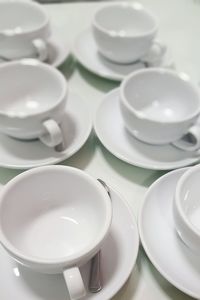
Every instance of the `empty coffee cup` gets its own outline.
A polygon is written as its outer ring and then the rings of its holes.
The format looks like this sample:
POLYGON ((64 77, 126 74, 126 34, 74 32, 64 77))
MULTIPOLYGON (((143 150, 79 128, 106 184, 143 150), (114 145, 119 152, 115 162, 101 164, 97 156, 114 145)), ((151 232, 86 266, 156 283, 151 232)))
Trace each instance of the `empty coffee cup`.
POLYGON ((0 131, 5 134, 18 139, 28 140, 38 138, 46 145, 50 147, 53 147, 63 142, 63 135, 60 124, 64 115, 64 109, 66 105, 68 86, 67 82, 63 75, 56 69, 48 65, 35 60, 26 60, 16 61, 0 65, 0 131))
POLYGON ((174 198, 173 213, 174 211, 174 220, 175 226, 180 237, 187 246, 200 255, 200 200, 199 196, 200 190, 199 186, 200 178, 200 165, 192 167, 183 174, 179 180, 176 187, 174 198))
POLYGON ((189 77, 184 74, 170 70, 158 68, 151 68, 138 71, 131 74, 125 78, 120 87, 120 106, 123 119, 125 126, 132 135, 142 141, 147 143, 156 145, 172 143, 181 149, 194 151, 200 148, 200 127, 197 122, 200 112, 200 95, 198 87, 190 81, 189 77), (188 136, 188 142, 185 141, 188 136))
POLYGON ((110 198, 101 183, 91 177, 84 172, 75 168, 63 166, 47 166, 29 170, 17 176, 5 185, 0 196, 0 241, 3 246, 11 256, 19 262, 28 267, 37 271, 45 273, 63 273, 71 299, 79 299, 85 295, 85 289, 79 267, 84 264, 94 256, 100 249, 109 231, 112 218, 112 210, 110 198))
POLYGON ((108 59, 116 63, 131 63, 138 60, 141 60, 150 64, 161 59, 166 51, 166 46, 155 40, 158 29, 158 24, 156 19, 153 14, 143 7, 140 3, 135 2, 133 3, 122 3, 106 5, 95 13, 92 24, 93 33, 99 52, 108 59))
POLYGON ((23 1, 19 0, 9 1, 4 1, 4 0, 0 2, 0 59, 5 60, 12 60, 24 58, 36 58, 42 61, 46 60, 48 56, 48 51, 46 41, 50 34, 50 27, 49 18, 44 10, 41 5, 31 1, 23 1))

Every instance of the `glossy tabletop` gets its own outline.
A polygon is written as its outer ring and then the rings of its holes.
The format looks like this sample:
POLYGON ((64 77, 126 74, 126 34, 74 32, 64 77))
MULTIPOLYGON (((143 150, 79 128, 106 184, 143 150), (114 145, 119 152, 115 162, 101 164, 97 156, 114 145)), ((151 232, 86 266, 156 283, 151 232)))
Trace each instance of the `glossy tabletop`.
MULTIPOLYGON (((142 2, 145 6, 150 8, 158 17, 160 25, 159 37, 166 42, 172 53, 177 70, 187 72, 192 78, 196 82, 200 81, 200 42, 199 38, 200 22, 200 0, 143 0, 142 2)), ((115 189, 120 192, 127 201, 136 217, 145 193, 148 187, 159 177, 165 173, 164 171, 149 170, 132 166, 116 158, 103 147, 93 132, 89 139, 80 151, 62 164, 79 168, 84 170, 96 178, 101 178, 115 189)), ((156 300, 179 299, 184 300, 193 299, 184 294, 174 287, 162 277, 149 261, 141 246, 137 263, 129 279, 113 300, 156 300)), ((69 45, 73 48, 73 42, 78 34, 90 25, 93 14, 97 8, 104 4, 103 2, 78 2, 73 3, 53 4, 45 4, 45 8, 51 17, 52 23, 60 31, 64 41, 68 41, 69 45)), ((82 96, 86 101, 90 113, 93 119, 98 107, 104 95, 113 89, 119 86, 119 83, 103 79, 87 71, 71 57, 59 68, 69 81, 71 89, 82 96)), ((0 168, 0 183, 4 184, 9 180, 21 172, 21 171, 0 168)))

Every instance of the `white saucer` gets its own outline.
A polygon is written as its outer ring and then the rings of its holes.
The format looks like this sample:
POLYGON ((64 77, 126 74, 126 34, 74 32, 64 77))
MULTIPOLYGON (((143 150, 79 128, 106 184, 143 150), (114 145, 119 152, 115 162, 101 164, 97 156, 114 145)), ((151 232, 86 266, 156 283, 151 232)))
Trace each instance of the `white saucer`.
POLYGON ((59 32, 54 30, 53 34, 52 35, 49 39, 47 45, 48 43, 48 51, 49 51, 48 55, 48 59, 47 63, 55 67, 57 67, 59 66, 69 57, 70 53, 70 48, 67 42, 61 36, 59 32))
POLYGON ((39 166, 58 163, 70 157, 80 149, 84 144, 88 138, 90 134, 92 126, 92 122, 90 116, 88 113, 87 105, 84 100, 77 95, 71 92, 69 92, 66 108, 65 116, 63 120, 61 125, 65 135, 66 139, 65 143, 67 148, 61 152, 57 152, 52 148, 47 147, 38 140, 27 141, 23 141, 12 138, 2 134, 0 134, 0 166, 3 167, 17 169, 26 169, 39 166))
MULTIPOLYGON (((117 64, 113 63, 106 59, 100 54, 98 52, 96 44, 94 38, 93 38, 91 29, 87 29, 80 34, 75 41, 74 48, 73 52, 77 60, 87 69, 93 73, 101 77, 112 80, 119 81, 123 80, 125 76, 134 71, 143 68, 145 68, 144 63, 140 62, 129 64, 117 64)), ((167 53, 158 67, 167 67, 171 68, 173 65, 172 59, 168 50, 167 53)))
POLYGON ((95 130, 98 137, 107 150, 120 159, 130 164, 148 169, 163 170, 174 169, 189 165, 199 161, 200 158, 191 152, 183 151, 171 145, 167 145, 157 146, 144 143, 136 139, 125 129, 121 115, 119 104, 119 89, 115 89, 106 95, 99 107, 97 111, 94 123, 95 130))
POLYGON ((165 175, 152 184, 147 193, 140 211, 138 222, 140 235, 143 246, 150 260, 161 274, 172 284, 185 293, 195 298, 200 298, 200 256, 193 253, 181 240, 178 236, 175 229, 172 212, 173 195, 175 190, 176 183, 180 177, 186 170, 186 169, 176 170, 165 175))
MULTIPOLYGON (((101 292, 94 294, 88 292, 84 300, 107 300, 113 297, 119 290, 127 280, 135 264, 138 252, 139 242, 139 237, 136 223, 132 214, 127 205, 117 193, 111 190, 111 194, 113 206, 113 217, 110 234, 108 236, 102 248, 102 266, 103 288, 101 292)), ((62 275, 46 275, 34 272, 19 265, 11 259, 2 247, 0 249, 0 280, 1 284, 0 295, 0 299, 5 300, 17 299, 22 300, 69 300, 64 280, 62 275)), ((88 285, 90 263, 89 263, 82 267, 81 271, 84 281, 86 288, 88 285)))

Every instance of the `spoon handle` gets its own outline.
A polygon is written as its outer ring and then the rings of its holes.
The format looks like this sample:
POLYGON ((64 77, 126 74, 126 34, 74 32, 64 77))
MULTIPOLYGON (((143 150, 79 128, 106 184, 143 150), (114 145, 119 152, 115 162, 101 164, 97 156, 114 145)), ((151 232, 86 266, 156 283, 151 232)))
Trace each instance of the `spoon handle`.
POLYGON ((0 61, 3 61, 8 62, 12 60, 8 58, 0 55, 0 61))
MULTIPOLYGON (((99 292, 102 288, 101 268, 101 251, 100 249, 92 259, 91 262, 90 274, 89 285, 88 287, 90 292, 95 293, 99 292)), ((97 179, 102 185, 105 189, 109 196, 111 201, 111 197, 109 188, 106 183, 102 180, 101 179, 97 179)))
POLYGON ((101 259, 101 251, 98 251, 94 257, 92 258, 91 262, 90 277, 89 284, 89 288, 90 292, 95 293, 99 292, 102 288, 101 281, 101 269, 100 265, 101 259))

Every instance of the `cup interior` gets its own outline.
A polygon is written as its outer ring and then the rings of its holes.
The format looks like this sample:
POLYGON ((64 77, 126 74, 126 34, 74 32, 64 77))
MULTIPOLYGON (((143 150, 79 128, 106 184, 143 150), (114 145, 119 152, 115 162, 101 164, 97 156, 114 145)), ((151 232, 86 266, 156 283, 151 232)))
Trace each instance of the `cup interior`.
POLYGON ((146 70, 137 72, 126 79, 122 85, 123 99, 133 113, 137 114, 139 117, 150 120, 161 122, 177 122, 182 121, 197 115, 200 109, 200 102, 199 93, 197 87, 192 84, 187 77, 177 73, 160 69, 155 70, 146 70))
POLYGON ((65 96, 67 83, 62 75, 51 67, 36 61, 26 60, 22 62, 13 62, 0 67, 0 113, 10 116, 20 117, 24 117, 41 113, 47 111, 59 103, 63 98, 65 96))
POLYGON ((18 34, 34 30, 39 28, 43 26, 47 21, 47 17, 43 10, 36 4, 23 1, 8 1, 4 2, 0 2, 0 32, 6 33, 9 34, 18 34))
POLYGON ((57 260, 64 258, 74 258, 86 252, 102 239, 109 227, 111 219, 111 203, 105 191, 96 180, 90 178, 81 171, 71 168, 60 166, 55 167, 44 167, 29 173, 17 179, 4 193, 0 208, 0 222, 1 230, 9 243, 20 253, 30 258, 42 260, 46 261, 57 260))
POLYGON ((197 169, 192 169, 192 173, 189 169, 188 175, 186 172, 185 175, 186 175, 183 179, 181 183, 181 188, 179 185, 179 197, 178 195, 180 209, 184 217, 189 224, 198 231, 198 232, 200 236, 200 201, 199 192, 200 172, 200 168, 195 168, 197 169))
POLYGON ((109 32, 113 34, 124 36, 128 35, 133 36, 138 36, 149 34, 151 30, 155 30, 156 26, 156 22, 154 17, 148 12, 144 9, 142 5, 138 3, 127 5, 129 4, 118 4, 114 5, 106 6, 101 9, 96 13, 94 21, 96 25, 101 29, 109 32))

